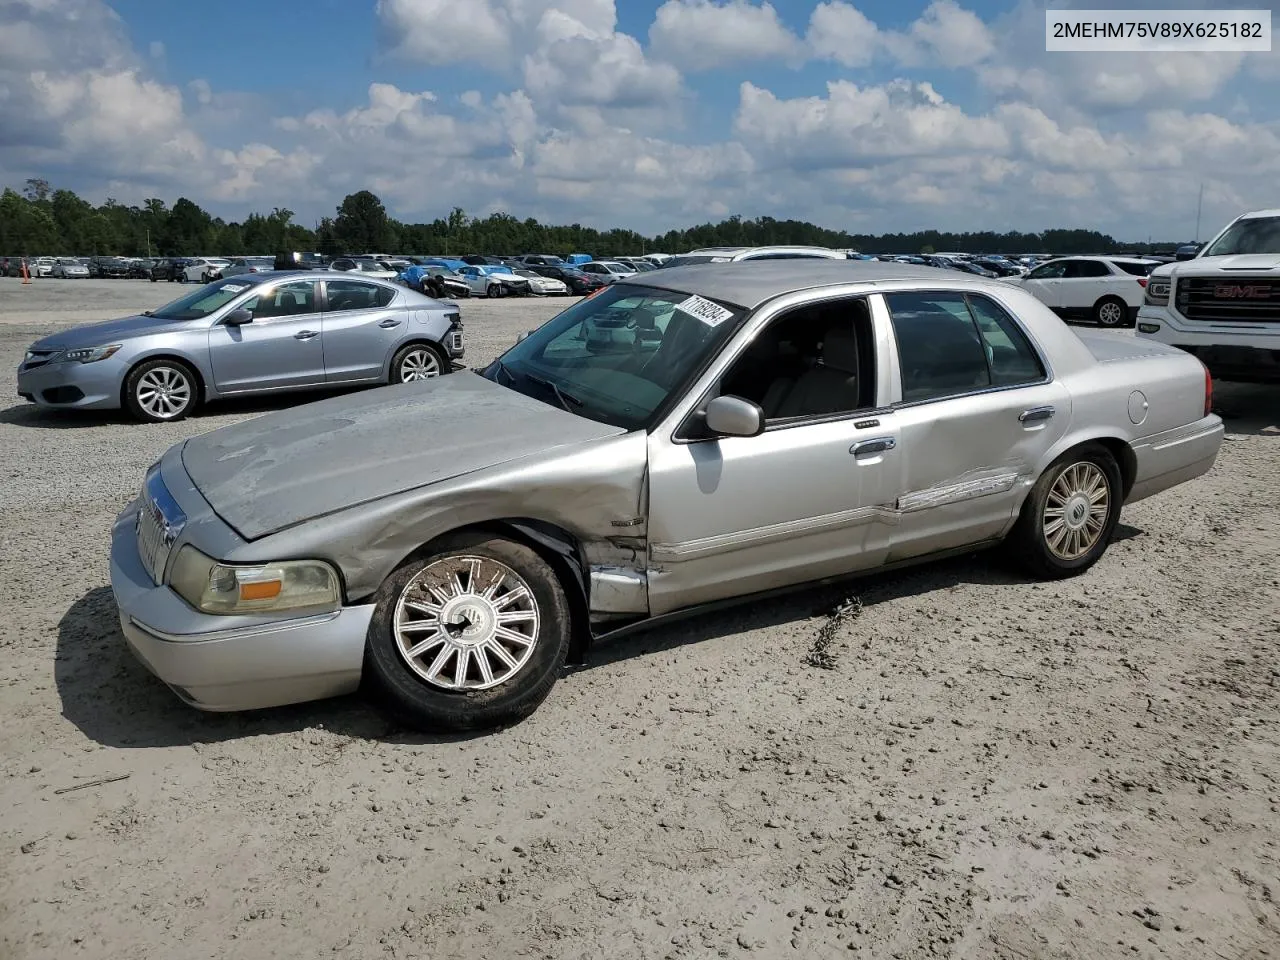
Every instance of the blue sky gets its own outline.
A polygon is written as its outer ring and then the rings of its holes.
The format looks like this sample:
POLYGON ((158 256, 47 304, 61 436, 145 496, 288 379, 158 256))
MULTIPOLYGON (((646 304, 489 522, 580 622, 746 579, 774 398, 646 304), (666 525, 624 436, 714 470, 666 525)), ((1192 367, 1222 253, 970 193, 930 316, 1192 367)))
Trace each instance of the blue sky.
MULTIPOLYGON (((1189 236, 1199 184, 1205 183, 1205 221, 1215 224, 1249 208, 1280 205, 1280 54, 1051 54, 1044 52, 1044 0, 625 0, 292 0, 270 3, 225 0, 215 6, 142 0, 0 0, 0 130, 0 180, 11 185, 39 175, 98 200, 189 197, 225 217, 286 205, 305 223, 330 212, 346 192, 372 188, 402 220, 430 219, 457 205, 478 216, 501 208, 521 217, 658 231, 728 215, 794 217, 859 231, 1094 227, 1128 239, 1189 236)), ((1127 1, 1127 8, 1238 7, 1240 3, 1127 1)), ((1105 6, 1072 0, 1054 6, 1105 6)))

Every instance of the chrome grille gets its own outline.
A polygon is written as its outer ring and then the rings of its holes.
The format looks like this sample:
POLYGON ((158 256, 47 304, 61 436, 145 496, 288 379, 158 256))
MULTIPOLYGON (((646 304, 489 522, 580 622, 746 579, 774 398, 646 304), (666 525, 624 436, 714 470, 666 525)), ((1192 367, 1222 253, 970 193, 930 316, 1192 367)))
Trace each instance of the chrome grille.
POLYGON ((1188 277, 1177 280, 1174 301, 1179 312, 1190 320, 1206 322, 1280 323, 1280 278, 1268 276, 1188 277))
POLYGON ((163 483, 158 467, 153 467, 148 473, 144 481, 136 523, 136 536, 140 557, 152 580, 158 585, 163 583, 168 561, 174 545, 186 521, 184 514, 163 483))
POLYGON ((23 365, 23 369, 30 369, 45 365, 55 356, 62 351, 60 348, 51 350, 31 350, 26 353, 23 365))

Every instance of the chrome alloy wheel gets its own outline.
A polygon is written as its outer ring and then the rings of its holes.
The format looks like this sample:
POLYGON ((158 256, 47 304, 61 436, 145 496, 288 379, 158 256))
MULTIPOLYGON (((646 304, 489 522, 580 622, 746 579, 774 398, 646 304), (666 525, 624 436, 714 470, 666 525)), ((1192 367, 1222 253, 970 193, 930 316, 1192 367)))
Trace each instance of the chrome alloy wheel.
POLYGON ((147 371, 138 381, 135 391, 136 401, 146 413, 158 419, 171 419, 181 414, 192 401, 192 385, 186 374, 171 366, 157 366, 147 371))
POLYGON ((1096 546, 1106 526, 1110 505, 1110 491, 1107 477, 1099 467, 1090 461, 1076 463, 1063 470, 1056 479, 1047 496, 1043 519, 1045 541, 1051 553, 1060 560, 1071 561, 1080 559, 1096 546))
POLYGON ((487 690, 513 678, 528 662, 538 641, 539 619, 538 605, 527 583, 508 565, 487 557, 457 556, 443 558, 427 565, 406 585, 398 600, 392 626, 398 652, 413 672, 434 687, 452 691, 487 690))
POLYGON ((1112 301, 1108 301, 1100 306, 1098 312, 1099 321, 1104 325, 1109 326, 1119 325, 1123 319, 1124 315, 1124 310, 1118 302, 1112 301))
POLYGON ((441 375, 441 366, 438 358, 433 351, 425 347, 419 347, 411 350, 404 355, 400 363, 400 378, 402 382, 410 382, 437 377, 441 375))

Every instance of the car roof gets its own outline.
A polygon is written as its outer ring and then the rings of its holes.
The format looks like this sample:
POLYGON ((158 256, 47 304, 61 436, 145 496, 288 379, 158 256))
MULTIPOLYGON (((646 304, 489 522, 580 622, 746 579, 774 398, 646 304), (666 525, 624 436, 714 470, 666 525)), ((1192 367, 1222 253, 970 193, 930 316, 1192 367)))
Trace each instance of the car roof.
POLYGON ((1280 218, 1280 208, 1275 209, 1269 209, 1250 212, 1243 214, 1239 219, 1270 218, 1280 218))
POLYGON ((880 282, 900 280, 929 280, 970 285, 980 281, 971 274, 939 268, 888 261, 815 259, 746 261, 718 264, 710 263, 661 268, 618 282, 625 285, 654 287, 675 292, 693 294, 751 309, 775 297, 818 287, 854 283, 880 282))

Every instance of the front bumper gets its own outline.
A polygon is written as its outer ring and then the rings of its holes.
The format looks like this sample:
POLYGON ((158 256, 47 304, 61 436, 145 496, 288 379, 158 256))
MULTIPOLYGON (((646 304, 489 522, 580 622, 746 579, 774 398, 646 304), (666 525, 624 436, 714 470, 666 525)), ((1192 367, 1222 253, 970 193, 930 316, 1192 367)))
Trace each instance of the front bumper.
POLYGON ((62 362, 48 363, 29 369, 24 365, 19 367, 17 375, 17 393, 42 407, 64 409, 118 409, 121 405, 121 388, 127 368, 123 362, 112 357, 94 363, 62 362))
POLYGON ((347 606, 326 615, 289 619, 208 615, 194 610, 167 586, 156 586, 144 568, 136 543, 135 522, 138 506, 135 501, 118 516, 113 529, 110 568, 111 582, 125 639, 134 656, 188 705, 207 711, 237 711, 285 705, 354 692, 359 686, 366 637, 374 606, 370 605, 347 606))
POLYGON ((1165 308, 1144 305, 1139 311, 1137 319, 1137 335, 1175 346, 1195 355, 1217 380, 1252 383, 1280 383, 1280 324, 1256 323, 1247 327, 1243 324, 1193 323, 1165 308))

